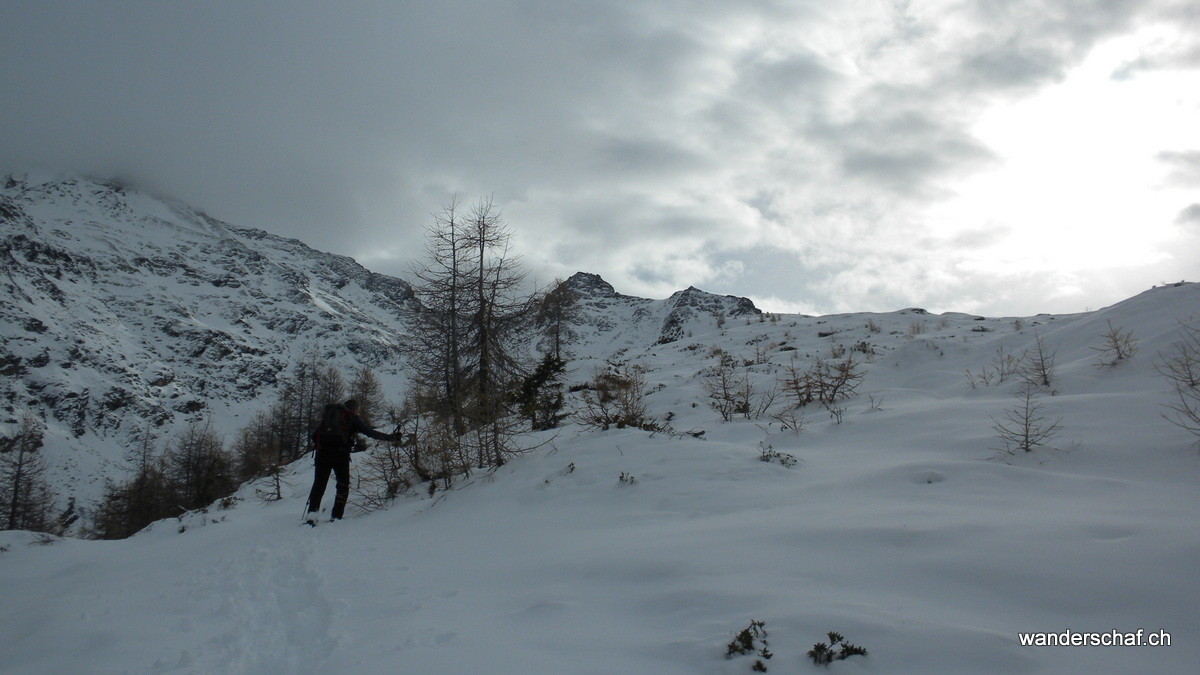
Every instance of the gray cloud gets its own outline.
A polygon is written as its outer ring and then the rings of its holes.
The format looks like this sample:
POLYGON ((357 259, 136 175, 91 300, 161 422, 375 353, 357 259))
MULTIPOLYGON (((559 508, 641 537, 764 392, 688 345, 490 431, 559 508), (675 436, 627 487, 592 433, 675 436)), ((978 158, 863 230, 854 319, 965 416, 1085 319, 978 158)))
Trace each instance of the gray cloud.
POLYGON ((1188 150, 1184 151, 1164 151, 1157 154, 1156 158, 1170 169, 1168 180, 1177 185, 1185 187, 1200 187, 1200 150, 1188 150))
POLYGON ((1115 80, 1129 80, 1142 73, 1166 69, 1193 69, 1200 68, 1200 40, 1195 43, 1151 54, 1144 54, 1135 59, 1123 64, 1113 71, 1111 77, 1115 80))
POLYGON ((1062 79, 1070 66, 1082 59, 1099 40, 1133 27, 1141 17, 1156 12, 1156 3, 1132 3, 1121 0, 1017 0, 1010 2, 980 2, 967 5, 980 32, 965 33, 961 52, 951 60, 945 78, 956 87, 989 91, 1000 89, 1021 89, 1062 79))
POLYGON ((1176 24, 1180 29, 1171 39, 1150 44, 1141 54, 1117 67, 1110 76, 1116 80, 1128 80, 1147 72, 1174 69, 1200 69, 1200 14, 1196 11, 1194 3, 1187 0, 1177 0, 1157 3, 1155 11, 1147 13, 1146 20, 1176 24))
POLYGON ((917 295, 971 303, 987 280, 955 283, 954 252, 988 238, 978 228, 943 243, 939 260, 912 244, 925 238, 920 211, 948 194, 948 182, 999 161, 972 131, 980 113, 997 100, 1013 100, 1060 80, 1099 41, 1146 20, 1187 21, 1178 3, 1077 0, 921 4, 898 2, 869 7, 811 3, 539 2, 327 3, 270 0, 256 3, 8 3, 0 7, 0 170, 35 165, 125 177, 203 208, 216 217, 302 239, 314 246, 359 257, 371 268, 400 275, 419 250, 424 224, 447 197, 492 195, 513 224, 522 253, 542 279, 583 269, 601 273, 626 292, 659 294, 692 284, 720 283, 718 290, 806 303, 816 309, 878 309, 890 304, 933 304, 917 295))
POLYGON ((1175 221, 1177 224, 1200 232, 1200 203, 1194 203, 1180 211, 1175 221))
POLYGON ((712 159, 677 142, 667 139, 651 137, 627 137, 598 135, 590 151, 591 169, 602 175, 625 175, 633 177, 650 177, 673 176, 711 170, 712 159))
POLYGON ((841 151, 841 168, 848 178, 864 179, 906 194, 922 195, 931 181, 949 172, 975 168, 991 158, 989 150, 962 129, 901 102, 902 96, 892 94, 879 96, 883 105, 863 106, 874 113, 832 130, 825 137, 833 142, 832 151, 841 151))

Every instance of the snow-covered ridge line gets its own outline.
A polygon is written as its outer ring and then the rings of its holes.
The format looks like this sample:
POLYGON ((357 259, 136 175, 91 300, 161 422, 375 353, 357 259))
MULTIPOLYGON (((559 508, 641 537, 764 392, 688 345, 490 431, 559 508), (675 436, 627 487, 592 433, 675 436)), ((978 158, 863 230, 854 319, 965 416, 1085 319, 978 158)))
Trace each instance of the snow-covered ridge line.
POLYGON ((685 337, 689 325, 708 322, 710 318, 756 316, 762 314, 748 298, 728 295, 716 295, 691 287, 673 294, 665 300, 652 300, 620 294, 607 282, 595 274, 578 272, 562 284, 576 296, 580 310, 575 321, 577 325, 571 336, 572 341, 592 343, 600 341, 615 349, 624 347, 671 343, 685 337))

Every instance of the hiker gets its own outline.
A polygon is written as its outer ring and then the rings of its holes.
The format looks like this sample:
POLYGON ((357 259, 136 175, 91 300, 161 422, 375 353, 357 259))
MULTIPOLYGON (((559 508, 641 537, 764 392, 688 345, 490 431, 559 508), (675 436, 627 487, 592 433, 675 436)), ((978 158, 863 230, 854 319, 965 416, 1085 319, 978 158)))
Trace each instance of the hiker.
POLYGON ((355 434, 359 433, 380 440, 398 440, 399 436, 376 431, 357 414, 358 402, 352 398, 343 404, 326 404, 320 425, 312 435, 315 448, 315 471, 314 482, 308 500, 308 524, 315 525, 315 516, 310 515, 318 512, 331 470, 335 476, 335 500, 330 520, 342 519, 348 497, 350 478, 349 474, 350 454, 355 451, 355 434))

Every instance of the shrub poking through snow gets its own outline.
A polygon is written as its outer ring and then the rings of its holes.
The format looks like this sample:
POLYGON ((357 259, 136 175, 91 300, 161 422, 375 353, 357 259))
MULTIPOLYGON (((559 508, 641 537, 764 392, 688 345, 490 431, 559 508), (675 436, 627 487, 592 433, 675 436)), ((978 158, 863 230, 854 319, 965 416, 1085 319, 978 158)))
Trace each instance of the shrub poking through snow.
POLYGON ((1137 341, 1133 336, 1132 331, 1113 326, 1111 320, 1107 321, 1108 331, 1102 335, 1102 344, 1098 347, 1089 347, 1098 353, 1099 360, 1095 365, 1099 369, 1115 367, 1121 361, 1131 358, 1137 351, 1137 341))
POLYGON ((736 634, 734 638, 727 646, 726 658, 731 660, 734 656, 749 655, 756 655, 760 657, 752 664, 751 670, 755 672, 768 672, 763 660, 770 660, 774 654, 768 650, 767 634, 764 621, 751 620, 749 625, 736 634))
POLYGON ((842 635, 836 632, 830 631, 827 635, 830 643, 820 642, 816 643, 813 648, 806 654, 818 665, 827 666, 835 660, 844 660, 854 655, 868 656, 867 650, 846 641, 842 635))
MULTIPOLYGON (((1047 344, 1039 333, 1035 332, 1034 346, 1026 351, 1017 373, 1023 383, 1033 386, 1051 388, 1056 378, 1056 358, 1057 348, 1047 344)), ((1051 394, 1057 393, 1051 389, 1051 394)))
POLYGON ((974 390, 980 385, 987 387, 1004 382, 1019 372, 1021 364, 1025 360, 1026 353, 1022 353, 1019 357, 1007 351, 1002 346, 997 348, 991 363, 983 367, 979 374, 973 374, 970 370, 966 370, 966 376, 969 386, 974 390))
POLYGON ((795 457, 788 453, 783 453, 776 450, 769 444, 764 445, 760 440, 759 444, 760 450, 759 460, 763 462, 776 462, 785 467, 791 468, 795 465, 797 461, 795 457))
POLYGON ((854 344, 850 349, 851 351, 858 352, 869 358, 877 355, 874 345, 873 345, 865 340, 861 340, 854 344))
POLYGON ((780 385, 789 404, 795 408, 801 408, 815 402, 822 404, 835 403, 853 397, 866 374, 864 369, 853 358, 851 354, 842 360, 833 362, 817 357, 806 371, 801 371, 794 360, 786 367, 780 385))
POLYGON ((580 423, 589 429, 606 430, 612 427, 620 429, 630 427, 653 431, 663 430, 649 417, 645 401, 646 387, 643 371, 635 366, 622 366, 598 372, 588 386, 582 390, 582 406, 575 414, 580 423))
POLYGON ((842 423, 844 414, 846 411, 846 406, 837 405, 830 403, 825 404, 825 408, 830 414, 831 419, 834 419, 836 424, 840 425, 842 423))
POLYGON ((740 415, 748 420, 757 419, 768 413, 779 393, 778 385, 773 384, 765 388, 756 388, 753 384, 747 364, 740 364, 727 353, 720 350, 717 364, 711 368, 700 382, 700 386, 710 407, 721 415, 723 420, 727 422, 740 415))
POLYGON ((1031 452, 1059 435, 1062 418, 1052 419, 1042 413, 1042 404, 1036 400, 1036 387, 1026 383, 1016 394, 1018 402, 1014 407, 1005 410, 1000 418, 993 418, 993 430, 1002 443, 1002 451, 1012 454, 1019 452, 1031 452))
MULTIPOLYGON (((1163 404, 1169 409, 1170 413, 1163 413, 1164 418, 1200 438, 1200 314, 1186 321, 1181 321, 1182 338, 1171 346, 1169 353, 1159 354, 1159 359, 1155 364, 1155 370, 1171 384, 1176 396, 1175 402, 1163 404)), ((1195 445, 1200 448, 1200 439, 1195 445)))

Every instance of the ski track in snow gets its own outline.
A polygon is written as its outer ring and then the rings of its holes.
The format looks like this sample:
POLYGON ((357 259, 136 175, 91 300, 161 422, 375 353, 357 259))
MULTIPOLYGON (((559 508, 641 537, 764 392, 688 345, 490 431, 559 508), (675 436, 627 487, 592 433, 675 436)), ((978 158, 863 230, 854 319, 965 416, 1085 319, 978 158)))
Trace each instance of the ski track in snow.
POLYGON ((323 579, 314 566, 314 543, 309 540, 293 546, 256 545, 247 552, 217 560, 194 593, 198 597, 216 597, 222 599, 210 616, 218 623, 229 626, 227 631, 213 639, 214 651, 220 656, 212 671, 259 673, 319 671, 339 642, 332 630, 336 610, 325 594, 323 579))

